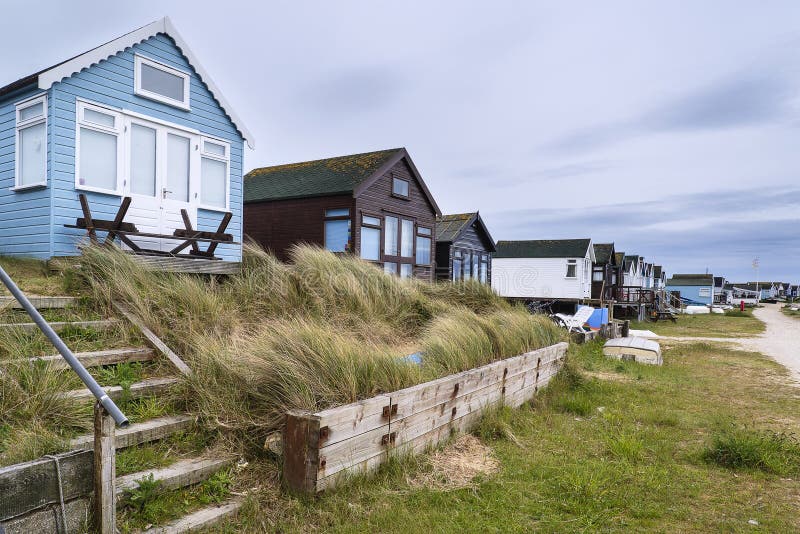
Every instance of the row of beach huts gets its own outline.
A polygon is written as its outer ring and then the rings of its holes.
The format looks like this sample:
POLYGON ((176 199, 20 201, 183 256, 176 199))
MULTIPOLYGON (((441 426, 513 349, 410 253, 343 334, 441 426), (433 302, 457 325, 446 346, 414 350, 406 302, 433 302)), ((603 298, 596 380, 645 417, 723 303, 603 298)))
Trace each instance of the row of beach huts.
MULTIPOLYGON (((713 304, 726 287, 711 275, 675 275, 668 281, 665 269, 644 257, 616 249, 614 243, 593 243, 590 238, 545 240, 495 241, 479 213, 443 214, 408 152, 401 148, 260 168, 244 173, 243 147, 255 148, 255 139, 167 17, 74 57, 0 88, 0 254, 48 258, 79 255, 78 244, 104 230, 157 268, 203 272, 225 272, 239 267, 244 239, 255 240, 284 260, 295 243, 313 243, 338 253, 352 253, 394 275, 429 280, 477 280, 490 285, 502 296, 558 307, 587 303, 612 303, 622 310, 655 311, 675 300, 666 291, 672 288, 688 301, 713 304)), ((797 292, 797 286, 761 284, 760 291, 797 292)), ((746 284, 733 284, 731 294, 752 289, 746 284)))

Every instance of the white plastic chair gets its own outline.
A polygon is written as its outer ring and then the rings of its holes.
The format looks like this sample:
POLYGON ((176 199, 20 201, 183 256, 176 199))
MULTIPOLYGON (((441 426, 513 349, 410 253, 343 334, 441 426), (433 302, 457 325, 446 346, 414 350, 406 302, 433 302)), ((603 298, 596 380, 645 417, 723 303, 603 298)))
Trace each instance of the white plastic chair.
POLYGON ((570 315, 558 313, 555 315, 569 332, 587 333, 591 330, 584 326, 596 309, 589 306, 584 306, 579 308, 574 315, 570 315))

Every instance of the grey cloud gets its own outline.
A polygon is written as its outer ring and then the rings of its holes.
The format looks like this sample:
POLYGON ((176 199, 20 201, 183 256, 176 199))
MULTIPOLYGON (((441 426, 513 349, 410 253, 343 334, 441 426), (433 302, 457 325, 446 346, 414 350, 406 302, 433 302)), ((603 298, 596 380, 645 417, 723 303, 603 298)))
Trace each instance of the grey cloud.
POLYGON ((594 126, 573 132, 549 144, 548 148, 557 151, 579 151, 600 148, 642 135, 686 131, 721 129, 761 124, 784 119, 788 113, 788 102, 792 95, 794 82, 782 73, 744 72, 691 91, 679 98, 665 103, 638 116, 627 120, 594 126))

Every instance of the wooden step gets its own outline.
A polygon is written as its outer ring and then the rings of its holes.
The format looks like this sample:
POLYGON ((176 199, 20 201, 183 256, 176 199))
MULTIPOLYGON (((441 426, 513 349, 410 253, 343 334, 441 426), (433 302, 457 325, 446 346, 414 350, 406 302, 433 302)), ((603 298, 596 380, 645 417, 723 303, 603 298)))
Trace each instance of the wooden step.
POLYGON ((154 527, 145 531, 144 534, 179 534, 196 531, 210 527, 222 520, 236 515, 241 507, 243 502, 243 498, 233 498, 217 506, 212 506, 198 510, 166 525, 154 527))
POLYGON ((221 470, 233 463, 233 458, 193 458, 181 460, 165 468, 143 471, 116 478, 115 490, 118 496, 122 496, 126 492, 138 488, 139 481, 152 475, 154 480, 160 481, 160 488, 167 490, 174 490, 202 482, 221 470))
MULTIPOLYGON (((153 350, 148 348, 123 348, 117 349, 90 352, 76 353, 75 355, 84 367, 93 367, 135 362, 150 361, 155 358, 155 354, 153 350)), ((31 357, 31 358, 11 360, 2 364, 29 362, 33 363, 38 361, 49 362, 51 369, 66 369, 70 366, 61 355, 50 355, 52 356, 31 357)))
MULTIPOLYGON (((75 305, 78 299, 76 297, 62 296, 28 296, 28 299, 35 308, 40 309, 63 309, 75 305)), ((7 309, 22 309, 21 305, 14 297, 8 296, 2 296, 0 299, 0 310, 7 309)))
MULTIPOLYGON (((119 324, 119 321, 114 319, 108 319, 104 320, 85 321, 69 322, 49 322, 50 326, 58 333, 69 327, 92 328, 96 330, 106 330, 119 324)), ((34 323, 6 323, 0 325, 0 329, 20 329, 26 331, 36 331, 40 328, 34 323)))
MULTIPOLYGON (((151 378, 135 383, 130 386, 129 399, 135 399, 167 392, 173 386, 180 381, 176 378, 170 377, 164 378, 151 378)), ((60 396, 72 398, 78 400, 90 400, 94 399, 93 394, 87 389, 81 389, 61 393, 60 396)), ((123 394, 123 388, 120 386, 110 386, 103 388, 108 396, 114 400, 121 398, 123 394)))
MULTIPOLYGON (((178 432, 190 429, 194 424, 194 417, 187 415, 170 415, 131 425, 124 429, 117 429, 115 433, 115 444, 117 450, 149 442, 160 440, 178 432)), ((94 443, 93 433, 73 439, 70 443, 71 449, 93 449, 94 443)))

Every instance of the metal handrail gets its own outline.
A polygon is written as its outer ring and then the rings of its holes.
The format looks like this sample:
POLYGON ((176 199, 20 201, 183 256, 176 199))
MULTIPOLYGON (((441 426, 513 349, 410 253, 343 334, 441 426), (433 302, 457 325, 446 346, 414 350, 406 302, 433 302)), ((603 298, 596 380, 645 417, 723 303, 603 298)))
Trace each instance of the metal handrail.
POLYGON ((58 335, 0 265, 0 279, 14 297, 22 306, 38 327, 54 346, 80 378, 106 411, 122 429, 130 425, 127 418, 90 374, 58 335))

